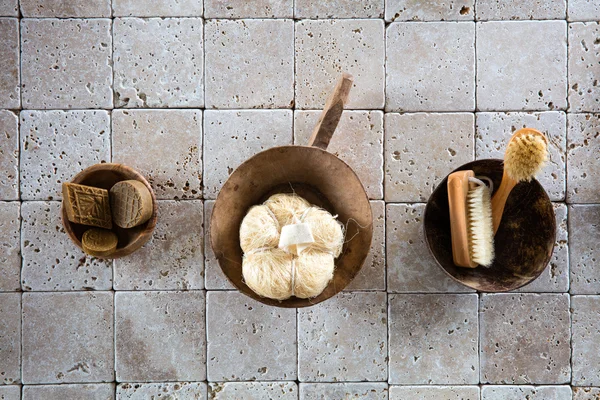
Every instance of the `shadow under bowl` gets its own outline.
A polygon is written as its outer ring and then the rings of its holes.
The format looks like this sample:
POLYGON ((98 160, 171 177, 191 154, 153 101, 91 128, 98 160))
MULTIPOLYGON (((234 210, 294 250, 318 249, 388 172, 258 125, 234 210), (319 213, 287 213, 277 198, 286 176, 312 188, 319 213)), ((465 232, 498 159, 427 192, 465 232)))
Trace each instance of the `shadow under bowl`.
MULTIPOLYGON (((535 280, 544 270, 551 259, 556 237, 556 224, 553 206, 547 194, 540 183, 536 180, 518 183, 509 195, 498 231, 495 236, 495 260, 490 267, 465 268, 456 266, 453 261, 451 239, 447 184, 447 176, 433 192, 427 203, 424 216, 425 239, 430 251, 440 267, 453 279, 470 288, 485 292, 503 292, 517 289, 535 280)), ((487 159, 470 162, 452 171, 473 170, 476 176, 486 176, 493 180, 495 190, 500 186, 503 173, 503 161, 498 159, 487 159)))
POLYGON ((352 169, 340 159, 320 148, 303 146, 282 146, 266 150, 250 158, 234 171, 223 186, 216 200, 211 217, 210 236, 212 248, 222 270, 231 283, 243 293, 256 300, 268 305, 290 308, 312 306, 333 296, 345 288, 359 272, 369 252, 372 238, 372 215, 369 199, 360 181, 352 169), (321 294, 311 299, 305 299, 294 297, 281 301, 259 296, 244 283, 242 272, 242 252, 239 241, 239 231, 242 220, 250 207, 262 203, 272 194, 293 192, 304 198, 309 202, 330 212, 346 227, 346 238, 341 255, 335 261, 335 269, 333 279, 321 294))
MULTIPOLYGON (((117 234, 118 240, 117 250, 107 258, 114 259, 126 256, 141 248, 152 236, 157 220, 157 204, 155 195, 150 185, 142 175, 130 167, 121 164, 107 163, 97 164, 85 169, 75 176, 70 182, 73 183, 100 188, 108 190, 115 184, 121 181, 128 180, 137 180, 143 183, 147 187, 151 194, 153 203, 153 210, 152 215, 149 220, 142 224, 132 228, 121 228, 113 224, 112 231, 117 234)), ((83 249, 81 241, 84 232, 94 227, 75 223, 68 220, 64 203, 61 210, 63 225, 67 234, 78 247, 83 249)))

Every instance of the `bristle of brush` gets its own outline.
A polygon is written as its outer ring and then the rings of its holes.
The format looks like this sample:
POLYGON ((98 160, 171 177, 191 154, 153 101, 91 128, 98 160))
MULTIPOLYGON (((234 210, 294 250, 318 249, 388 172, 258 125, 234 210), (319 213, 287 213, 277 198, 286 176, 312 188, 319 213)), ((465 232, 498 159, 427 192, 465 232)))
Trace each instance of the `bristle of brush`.
POLYGON ((540 134, 530 133, 517 136, 509 142, 505 155, 504 166, 505 170, 509 177, 518 182, 523 181, 531 181, 541 170, 547 160, 547 146, 545 138, 540 134))
POLYGON ((492 215, 491 197, 489 187, 482 185, 468 191, 467 199, 467 209, 468 227, 469 249, 472 260, 482 266, 487 267, 491 265, 494 259, 494 240, 492 215))

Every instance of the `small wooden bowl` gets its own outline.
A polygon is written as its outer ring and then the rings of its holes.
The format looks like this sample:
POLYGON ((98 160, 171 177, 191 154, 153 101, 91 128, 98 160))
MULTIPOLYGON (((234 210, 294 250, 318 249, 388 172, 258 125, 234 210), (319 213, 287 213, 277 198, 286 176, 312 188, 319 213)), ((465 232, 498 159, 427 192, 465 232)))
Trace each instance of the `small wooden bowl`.
POLYGON ((242 293, 265 304, 287 308, 312 306, 335 295, 345 288, 359 272, 369 252, 372 238, 372 214, 369 199, 357 175, 346 163, 325 150, 338 123, 352 82, 352 77, 344 74, 326 105, 308 146, 284 146, 272 148, 259 153, 246 161, 231 174, 219 193, 212 212, 210 230, 211 244, 215 255, 225 275, 242 293), (321 294, 311 299, 291 298, 281 301, 259 296, 244 283, 242 272, 242 252, 239 240, 239 231, 242 220, 250 207, 263 202, 272 194, 294 192, 309 202, 325 209, 337 217, 346 228, 346 238, 341 255, 336 259, 333 279, 321 294))
MULTIPOLYGON (((499 228, 495 236, 495 259, 491 267, 462 268, 454 265, 452 253, 447 184, 447 176, 432 193, 425 209, 424 220, 425 239, 430 251, 440 267, 453 279, 470 288, 485 292, 503 292, 517 289, 535 280, 544 270, 551 259, 556 238, 556 224, 553 206, 546 192, 537 180, 518 183, 509 196, 499 228)), ((493 180, 495 189, 500 186, 503 172, 503 161, 498 159, 485 159, 468 163, 455 170, 473 170, 476 175, 486 176, 493 180)))
MULTIPOLYGON (((126 256, 134 252, 143 246, 151 237, 157 221, 157 204, 155 195, 150 185, 142 175, 130 167, 121 164, 107 163, 100 163, 87 168, 76 175, 71 181, 73 183, 102 188, 108 190, 118 182, 126 180, 137 180, 143 183, 147 187, 151 194, 153 203, 153 212, 151 218, 141 225, 131 228, 121 228, 113 224, 112 231, 116 233, 118 238, 117 250, 108 258, 114 259, 126 256)), ((74 223, 68 220, 65 207, 63 205, 62 210, 62 221, 66 232, 76 245, 82 249, 82 245, 81 240, 84 232, 93 227, 74 223)))

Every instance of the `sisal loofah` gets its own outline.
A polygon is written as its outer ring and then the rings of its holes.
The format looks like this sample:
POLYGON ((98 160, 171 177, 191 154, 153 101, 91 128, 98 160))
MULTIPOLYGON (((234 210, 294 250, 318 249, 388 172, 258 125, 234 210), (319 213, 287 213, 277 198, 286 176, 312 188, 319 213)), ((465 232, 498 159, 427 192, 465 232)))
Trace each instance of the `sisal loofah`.
POLYGON ((320 251, 315 251, 309 249, 298 256, 295 262, 295 270, 296 274, 294 292, 296 297, 305 298, 311 298, 320 294, 326 287, 329 282, 333 277, 334 267, 334 257, 332 254, 320 251))
POLYGON ((264 205, 251 207, 244 219, 240 228, 240 245, 244 253, 264 247, 272 248, 277 247, 279 242, 280 230, 280 226, 277 220, 273 218, 273 213, 264 205), (255 232, 261 232, 260 236, 255 232))
POLYGON ((303 221, 310 224, 313 229, 313 234, 315 242, 308 247, 312 250, 317 250, 323 252, 331 252, 334 257, 336 258, 340 255, 343 245, 344 236, 342 226, 336 219, 332 218, 331 214, 322 209, 312 207, 307 211, 303 221))
POLYGON ((271 211, 279 223, 280 227, 293 223, 295 218, 299 219, 302 215, 311 205, 304 199, 296 195, 284 194, 276 194, 268 198, 265 204, 271 211))
POLYGON ((244 253, 242 271, 246 284, 255 292, 261 296, 279 300, 284 300, 292 296, 303 298, 311 298, 320 294, 327 286, 333 277, 334 267, 334 259, 340 255, 344 240, 343 225, 328 212, 313 206, 301 197, 287 194, 272 195, 263 205, 253 206, 244 218, 240 227, 240 244, 244 253), (296 232, 287 225, 308 225, 312 236, 311 242, 306 244, 306 235, 298 236, 298 240, 304 240, 296 245, 279 247, 282 242, 288 243, 290 239, 280 241, 280 237, 286 235, 285 231, 296 232))

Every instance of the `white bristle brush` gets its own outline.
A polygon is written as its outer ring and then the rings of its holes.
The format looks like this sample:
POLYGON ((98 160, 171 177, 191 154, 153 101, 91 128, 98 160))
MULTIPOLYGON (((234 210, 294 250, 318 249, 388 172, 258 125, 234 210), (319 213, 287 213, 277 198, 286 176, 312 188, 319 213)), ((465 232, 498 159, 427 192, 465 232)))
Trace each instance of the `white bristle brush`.
POLYGON ((492 218, 491 195, 492 188, 488 188, 481 180, 476 178, 472 170, 454 172, 448 176, 448 193, 451 228, 453 259, 456 266, 474 268, 479 265, 490 266, 494 258, 494 244, 492 218))

